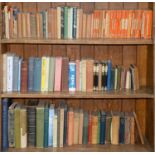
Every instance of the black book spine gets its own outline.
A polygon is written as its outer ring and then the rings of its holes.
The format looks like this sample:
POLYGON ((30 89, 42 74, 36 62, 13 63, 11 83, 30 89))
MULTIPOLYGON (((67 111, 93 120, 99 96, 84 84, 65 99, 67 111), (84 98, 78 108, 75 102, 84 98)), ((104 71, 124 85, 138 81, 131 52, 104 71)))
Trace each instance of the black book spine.
POLYGON ((73 8, 73 26, 72 37, 75 39, 77 35, 77 8, 73 8))
POLYGON ((28 136, 28 146, 32 146, 35 147, 36 145, 36 108, 34 107, 28 107, 27 110, 27 122, 28 136))
POLYGON ((61 39, 64 39, 64 7, 61 7, 61 39))

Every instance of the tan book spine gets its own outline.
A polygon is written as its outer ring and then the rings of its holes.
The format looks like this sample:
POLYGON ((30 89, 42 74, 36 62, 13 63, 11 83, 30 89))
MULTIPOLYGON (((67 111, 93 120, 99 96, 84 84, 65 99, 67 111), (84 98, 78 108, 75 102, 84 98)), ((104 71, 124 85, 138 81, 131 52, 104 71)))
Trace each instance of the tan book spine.
POLYGON ((57 7, 57 38, 60 39, 61 39, 61 7, 57 7))
POLYGON ((7 88, 7 71, 6 70, 7 66, 6 62, 7 64, 7 54, 3 54, 3 92, 6 92, 7 88))
POLYGON ((83 10, 81 9, 79 9, 79 38, 83 38, 82 37, 83 23, 84 22, 83 19, 84 21, 83 16, 83 10))
POLYGON ((21 138, 21 148, 26 148, 27 146, 27 113, 26 109, 21 109, 20 112, 20 130, 21 134, 20 132, 21 136, 20 135, 21 138))
POLYGON ((60 147, 63 147, 63 137, 64 131, 63 133, 64 129, 64 110, 62 107, 60 110, 60 138, 59 143, 60 141, 60 147))
POLYGON ((119 132, 120 118, 119 116, 112 116, 112 121, 111 134, 111 144, 115 144, 115 145, 119 144, 119 132))
POLYGON ((22 13, 18 13, 20 14, 17 14, 17 24, 18 22, 17 27, 17 29, 18 33, 17 31, 18 35, 18 38, 22 38, 22 13))
POLYGON ((82 38, 86 38, 86 14, 83 13, 83 17, 81 18, 83 18, 82 31, 82 38))
POLYGON ((74 115, 74 139, 73 144, 78 144, 79 132, 78 127, 79 129, 79 112, 75 112, 74 115))
POLYGON ((96 115, 92 115, 92 144, 97 144, 98 142, 97 143, 98 129, 98 116, 96 115))
POLYGON ((133 116, 131 116, 130 121, 130 142, 131 144, 135 144, 135 121, 133 116))
POLYGON ((85 92, 86 90, 86 60, 82 60, 82 91, 85 92))
POLYGON ((27 28, 26 23, 26 13, 22 13, 22 32, 23 36, 21 37, 25 38, 26 36, 26 26, 27 28))
POLYGON ((27 13, 27 37, 29 37, 30 39, 31 35, 30 22, 30 13, 27 13))
POLYGON ((79 139, 79 144, 82 144, 83 132, 83 111, 81 111, 79 115, 79 138, 78 141, 79 139))

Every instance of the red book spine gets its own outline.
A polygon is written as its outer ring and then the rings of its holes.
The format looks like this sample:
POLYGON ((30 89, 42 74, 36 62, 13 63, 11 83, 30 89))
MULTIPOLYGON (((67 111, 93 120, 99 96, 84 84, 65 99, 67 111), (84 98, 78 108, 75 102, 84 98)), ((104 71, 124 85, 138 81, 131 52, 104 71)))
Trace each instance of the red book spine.
POLYGON ((26 92, 27 91, 28 79, 28 65, 27 61, 23 61, 21 67, 21 92, 26 92))
POLYGON ((88 127, 88 144, 91 144, 92 142, 92 120, 91 111, 89 114, 88 127))
POLYGON ((54 90, 57 91, 61 91, 61 77, 62 63, 62 57, 58 57, 56 58, 55 69, 55 85, 54 90))

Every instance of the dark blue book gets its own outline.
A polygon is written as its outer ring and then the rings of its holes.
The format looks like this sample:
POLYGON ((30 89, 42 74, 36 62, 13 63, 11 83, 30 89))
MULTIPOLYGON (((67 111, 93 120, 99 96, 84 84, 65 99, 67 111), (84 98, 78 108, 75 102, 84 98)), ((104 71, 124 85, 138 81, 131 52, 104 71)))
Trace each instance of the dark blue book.
POLYGON ((125 138, 124 140, 125 136, 125 117, 123 112, 121 112, 120 117, 120 123, 119 136, 119 142, 120 144, 124 144, 125 138))
POLYGON ((44 147, 47 148, 48 146, 48 137, 49 123, 49 104, 47 103, 45 104, 44 113, 44 147))
POLYGON ((111 60, 108 60, 107 64, 108 68, 107 75, 107 90, 110 90, 111 88, 111 72, 112 64, 111 60))
POLYGON ((28 61, 28 91, 33 91, 33 87, 34 79, 33 81, 34 67, 34 60, 35 58, 34 57, 30 57, 28 61))
POLYGON ((106 128, 106 113, 102 111, 101 110, 101 114, 100 117, 101 115, 100 120, 100 144, 105 144, 105 140, 106 128))
POLYGON ((34 61, 34 71, 33 78, 33 82, 34 86, 33 84, 33 90, 36 91, 41 91, 41 58, 35 58, 34 61))
POLYGON ((77 8, 73 8, 73 27, 72 36, 75 40, 76 39, 77 33, 77 8))
POLYGON ((8 147, 9 147, 8 136, 8 107, 10 106, 11 102, 11 100, 7 98, 4 98, 2 101, 2 151, 7 151, 8 147))

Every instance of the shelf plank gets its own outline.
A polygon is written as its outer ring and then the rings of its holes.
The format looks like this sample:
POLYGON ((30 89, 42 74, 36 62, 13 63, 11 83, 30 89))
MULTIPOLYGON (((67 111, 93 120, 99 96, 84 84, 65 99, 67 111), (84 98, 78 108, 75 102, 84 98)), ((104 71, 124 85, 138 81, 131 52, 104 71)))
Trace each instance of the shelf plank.
POLYGON ((13 92, 2 93, 1 96, 3 98, 74 98, 91 99, 95 99, 114 98, 118 99, 116 98, 154 98, 153 91, 150 89, 139 89, 141 90, 133 91, 117 91, 93 92, 27 92, 23 93, 13 92))
POLYGON ((9 148, 8 152, 141 152, 152 151, 152 150, 149 145, 136 144, 134 145, 113 145, 107 144, 105 145, 77 145, 69 146, 65 146, 61 148, 60 147, 54 148, 28 148, 30 147, 23 149, 9 148))
POLYGON ((74 39, 76 40, 72 39, 73 40, 69 39, 34 39, 28 38, 22 39, 16 38, 18 39, 1 39, 1 43, 4 44, 12 43, 13 44, 19 43, 28 44, 88 44, 92 45, 92 44, 96 45, 109 44, 123 44, 121 45, 128 44, 151 44, 154 42, 150 39, 107 39, 109 38, 103 39, 74 39))

